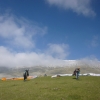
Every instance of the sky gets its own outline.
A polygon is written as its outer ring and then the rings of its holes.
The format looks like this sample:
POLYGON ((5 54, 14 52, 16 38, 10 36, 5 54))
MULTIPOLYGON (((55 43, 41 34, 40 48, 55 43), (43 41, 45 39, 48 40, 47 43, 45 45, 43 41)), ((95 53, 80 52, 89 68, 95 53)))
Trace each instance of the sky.
POLYGON ((0 0, 0 66, 17 67, 25 66, 46 65, 46 66, 53 65, 60 65, 64 63, 63 61, 66 60, 87 60, 100 61, 100 55, 99 57, 100 47, 100 5, 100 1, 98 0, 0 0))

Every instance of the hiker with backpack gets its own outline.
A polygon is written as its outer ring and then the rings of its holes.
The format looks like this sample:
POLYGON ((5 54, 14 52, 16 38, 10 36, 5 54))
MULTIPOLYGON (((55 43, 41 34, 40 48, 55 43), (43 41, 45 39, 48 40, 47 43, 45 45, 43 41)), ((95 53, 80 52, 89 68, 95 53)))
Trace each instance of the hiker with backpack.
POLYGON ((76 68, 73 73, 73 77, 75 74, 77 80, 79 77, 80 72, 80 68, 76 68))
POLYGON ((25 70, 24 74, 23 72, 24 82, 26 80, 29 75, 29 70, 25 70))

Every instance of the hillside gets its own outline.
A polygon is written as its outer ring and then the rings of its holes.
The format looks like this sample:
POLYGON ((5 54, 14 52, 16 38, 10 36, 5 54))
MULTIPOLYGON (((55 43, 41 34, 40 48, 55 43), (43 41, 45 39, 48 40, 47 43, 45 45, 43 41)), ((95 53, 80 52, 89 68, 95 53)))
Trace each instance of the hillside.
POLYGON ((58 74, 72 74, 75 68, 80 67, 81 71, 81 74, 86 73, 93 73, 100 74, 100 68, 97 68, 93 67, 95 68, 88 66, 74 66, 72 67, 68 66, 60 67, 58 66, 54 67, 50 67, 36 66, 32 66, 34 67, 30 67, 16 68, 12 68, 4 67, 0 67, 0 78, 3 77, 13 77, 11 76, 15 77, 19 77, 23 76, 23 73, 25 69, 29 69, 30 75, 44 76, 42 75, 47 74, 48 76, 58 74))
POLYGON ((100 100, 100 77, 87 76, 83 76, 78 79, 80 80, 76 80, 73 76, 67 77, 69 76, 54 78, 52 78, 48 76, 49 77, 40 77, 33 79, 29 81, 17 80, 2 81, 0 81, 0 100, 100 100))

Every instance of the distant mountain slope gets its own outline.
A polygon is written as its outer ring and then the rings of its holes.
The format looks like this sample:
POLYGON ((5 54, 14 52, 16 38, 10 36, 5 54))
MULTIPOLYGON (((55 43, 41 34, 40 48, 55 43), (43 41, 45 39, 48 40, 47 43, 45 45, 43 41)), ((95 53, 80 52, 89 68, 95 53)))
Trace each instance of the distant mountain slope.
POLYGON ((72 74, 75 68, 80 67, 82 75, 84 73, 99 73, 100 75, 100 68, 97 68, 89 66, 82 66, 76 65, 78 66, 71 66, 73 67, 69 66, 60 67, 56 66, 54 67, 50 67, 36 66, 31 67, 17 68, 12 68, 4 67, 0 67, 0 78, 3 77, 22 77, 23 75, 23 71, 24 73, 25 69, 29 69, 30 75, 44 76, 42 75, 47 74, 47 75, 51 76, 49 75, 62 74, 72 74))

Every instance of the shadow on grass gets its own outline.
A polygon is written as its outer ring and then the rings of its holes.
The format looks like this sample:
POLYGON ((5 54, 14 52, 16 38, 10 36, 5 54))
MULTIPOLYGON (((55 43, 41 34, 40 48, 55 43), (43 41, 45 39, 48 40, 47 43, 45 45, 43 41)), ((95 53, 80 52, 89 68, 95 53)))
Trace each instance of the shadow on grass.
POLYGON ((28 82, 31 80, 24 80, 22 81, 28 82))
POLYGON ((75 79, 77 78, 72 78, 75 79))
POLYGON ((71 78, 79 81, 81 81, 81 79, 71 78))

